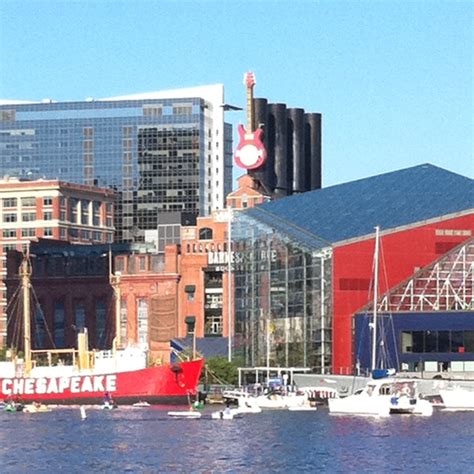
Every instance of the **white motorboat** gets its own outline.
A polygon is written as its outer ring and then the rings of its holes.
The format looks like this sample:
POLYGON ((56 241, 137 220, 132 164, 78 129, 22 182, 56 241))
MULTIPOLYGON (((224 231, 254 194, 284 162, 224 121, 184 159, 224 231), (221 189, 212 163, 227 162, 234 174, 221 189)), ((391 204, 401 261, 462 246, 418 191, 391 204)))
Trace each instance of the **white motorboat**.
POLYGON ((138 408, 143 408, 152 406, 148 403, 149 402, 144 401, 140 401, 135 403, 131 406, 138 408))
POLYGON ((38 413, 51 412, 52 410, 51 408, 43 404, 37 403, 32 403, 34 404, 25 405, 22 411, 25 413, 38 413))
POLYGON ((251 395, 246 392, 237 390, 232 390, 223 392, 224 399, 232 399, 237 401, 241 410, 241 413, 258 413, 257 408, 264 409, 287 409, 291 406, 299 406, 306 402, 308 398, 307 394, 298 392, 299 393, 288 393, 272 392, 265 394, 255 396, 251 395))
POLYGON ((271 393, 260 395, 255 397, 255 401, 256 405, 263 409, 288 409, 291 407, 295 407, 300 406, 307 402, 308 398, 307 394, 300 392, 281 393, 279 392, 269 392, 271 393))
POLYGON ((238 403, 238 406, 235 410, 240 414, 251 414, 260 413, 262 410, 258 405, 256 397, 248 396, 244 396, 237 399, 238 403))
POLYGON ((289 412, 290 411, 316 411, 317 409, 316 404, 310 403, 307 399, 304 403, 296 405, 292 405, 288 407, 289 412))
POLYGON ((392 378, 373 380, 367 383, 366 387, 345 398, 334 398, 328 400, 329 410, 331 414, 357 415, 376 416, 387 416, 391 414, 409 414, 425 416, 431 416, 433 412, 433 407, 429 401, 419 398, 416 389, 416 382, 412 380, 407 380, 392 378))
POLYGON ((390 409, 386 399, 378 396, 377 383, 373 385, 369 384, 363 389, 358 390, 352 395, 342 398, 333 398, 328 400, 329 413, 334 414, 372 416, 389 416, 390 412, 390 409))
POLYGON ((166 414, 171 417, 177 418, 181 418, 196 419, 201 418, 201 413, 197 411, 191 410, 182 410, 180 411, 170 411, 166 414))
POLYGON ((235 417, 239 415, 240 415, 239 408, 231 408, 227 407, 223 410, 214 412, 211 414, 211 418, 214 419, 227 420, 231 420, 235 417))
POLYGON ((445 410, 458 411, 467 411, 474 410, 474 391, 469 390, 458 386, 453 387, 440 390, 440 395, 442 399, 445 410))

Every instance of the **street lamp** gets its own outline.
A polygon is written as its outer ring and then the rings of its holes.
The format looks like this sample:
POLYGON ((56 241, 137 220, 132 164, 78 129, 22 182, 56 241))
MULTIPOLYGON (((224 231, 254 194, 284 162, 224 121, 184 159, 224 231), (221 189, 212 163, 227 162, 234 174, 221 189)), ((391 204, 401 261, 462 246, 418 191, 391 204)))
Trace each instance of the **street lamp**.
POLYGON ((231 226, 233 217, 232 208, 228 206, 227 212, 228 226, 228 230, 227 234, 228 238, 227 246, 228 253, 227 257, 228 261, 228 295, 227 299, 228 305, 228 362, 232 362, 232 304, 233 300, 232 295, 232 249, 231 226))

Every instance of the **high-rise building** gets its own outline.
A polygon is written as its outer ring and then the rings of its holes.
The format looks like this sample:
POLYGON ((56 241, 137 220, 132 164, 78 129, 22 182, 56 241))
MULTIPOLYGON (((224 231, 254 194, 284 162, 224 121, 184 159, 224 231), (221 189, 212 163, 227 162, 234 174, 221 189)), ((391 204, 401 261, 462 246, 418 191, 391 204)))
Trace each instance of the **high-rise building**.
POLYGON ((218 84, 191 88, 140 94, 96 100, 92 99, 75 102, 56 102, 48 99, 41 102, 0 101, 0 174, 24 178, 46 178, 111 188, 117 191, 116 212, 116 239, 120 241, 142 241, 145 237, 145 230, 156 229, 160 221, 160 214, 175 213, 204 216, 225 206, 225 197, 232 189, 232 126, 224 122, 224 86, 218 84))

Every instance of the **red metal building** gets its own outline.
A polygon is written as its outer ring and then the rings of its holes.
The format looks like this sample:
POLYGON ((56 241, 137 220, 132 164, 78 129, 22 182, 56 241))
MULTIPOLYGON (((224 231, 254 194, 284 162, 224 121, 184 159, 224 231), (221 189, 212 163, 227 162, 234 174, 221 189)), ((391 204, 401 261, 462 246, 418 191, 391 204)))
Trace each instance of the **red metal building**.
MULTIPOLYGON (((333 371, 339 374, 353 374, 356 349, 353 345, 353 314, 370 301, 369 289, 371 284, 374 249, 374 238, 362 238, 354 242, 337 244, 333 249, 333 371)), ((435 219, 428 223, 413 224, 402 229, 394 229, 382 233, 382 240, 384 261, 381 269, 380 292, 384 292, 408 278, 417 270, 429 264, 454 247, 470 238, 474 233, 474 213, 469 213, 458 217, 435 219)))

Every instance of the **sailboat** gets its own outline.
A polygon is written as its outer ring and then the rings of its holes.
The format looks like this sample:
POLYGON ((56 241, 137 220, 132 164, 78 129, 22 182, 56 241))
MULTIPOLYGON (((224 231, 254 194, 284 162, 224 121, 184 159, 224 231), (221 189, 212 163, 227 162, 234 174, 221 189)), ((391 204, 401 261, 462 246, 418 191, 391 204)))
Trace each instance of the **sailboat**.
POLYGON ((393 376, 396 370, 378 367, 377 354, 379 345, 377 333, 378 327, 378 314, 377 310, 378 298, 379 261, 380 243, 380 229, 377 225, 375 229, 374 274, 373 310, 371 327, 372 331, 372 348, 371 371, 372 377, 363 388, 358 390, 354 394, 344 398, 334 398, 328 400, 329 412, 333 414, 378 416, 388 416, 392 414, 414 414, 426 416, 431 416, 433 412, 433 407, 428 401, 420 398, 417 390, 416 381, 408 379, 400 379, 393 376))
MULTIPOLYGON (((50 362, 47 366, 38 366, 32 358, 32 352, 30 318, 31 264, 26 254, 20 267, 21 285, 23 303, 24 361, 16 359, 6 362, 0 362, 0 399, 49 404, 102 404, 105 392, 109 394, 117 404, 132 404, 146 399, 149 403, 175 404, 188 403, 189 397, 195 396, 204 360, 200 359, 151 367, 147 367, 147 352, 142 349, 134 347, 120 347, 118 334, 114 339, 113 350, 103 351, 89 351, 87 329, 78 334, 78 349, 49 350, 49 355, 56 353, 71 355, 73 363, 69 365, 62 364, 54 365, 50 362)), ((120 305, 116 303, 116 328, 120 328, 120 305)), ((116 294, 116 301, 120 301, 117 283, 116 294)))

